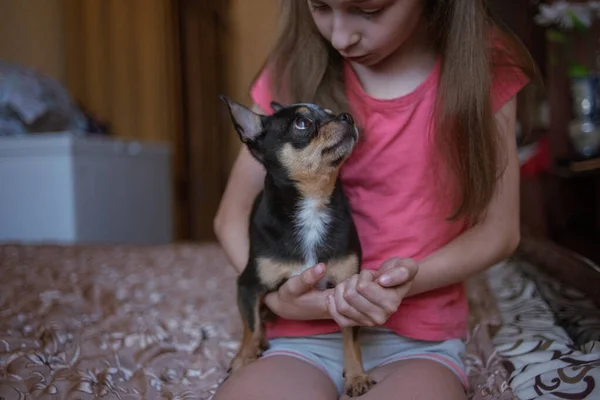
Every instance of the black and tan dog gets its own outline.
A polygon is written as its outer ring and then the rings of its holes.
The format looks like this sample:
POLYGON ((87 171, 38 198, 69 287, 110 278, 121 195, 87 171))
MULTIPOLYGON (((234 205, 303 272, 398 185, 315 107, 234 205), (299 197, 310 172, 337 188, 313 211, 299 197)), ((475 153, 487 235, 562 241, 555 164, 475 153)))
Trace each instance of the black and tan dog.
MULTIPOLYGON (((227 105, 234 125, 242 141, 253 155, 265 168, 266 174, 263 191, 257 196, 252 210, 249 230, 250 250, 248 263, 238 279, 238 304, 244 325, 243 337, 239 351, 231 364, 231 373, 257 359, 268 346, 264 325, 266 315, 263 300, 267 293, 276 290, 290 277, 301 273, 317 263, 325 263, 327 267, 326 275, 318 285, 320 289, 331 287, 360 271, 361 253, 360 244, 348 203, 338 178, 340 166, 352 152, 358 138, 358 131, 351 116, 347 113, 336 115, 313 104, 298 104, 285 107, 277 103, 271 103, 274 113, 268 116, 257 114, 244 106, 225 97, 220 97, 227 105)), ((342 328, 344 347, 345 392, 351 396, 358 396, 366 392, 375 382, 364 372, 358 336, 358 328, 342 328)))

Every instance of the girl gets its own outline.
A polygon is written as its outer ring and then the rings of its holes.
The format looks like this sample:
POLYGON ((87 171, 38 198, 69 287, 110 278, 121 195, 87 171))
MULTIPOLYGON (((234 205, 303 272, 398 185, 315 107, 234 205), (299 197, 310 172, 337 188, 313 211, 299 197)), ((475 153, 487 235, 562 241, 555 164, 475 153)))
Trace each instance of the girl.
MULTIPOLYGON (((363 248, 363 271, 334 289, 319 291, 313 288, 328 266, 320 264, 293 278, 264 301, 280 317, 266 327, 271 346, 264 356, 224 382, 215 399, 337 399, 342 394, 342 353, 339 327, 360 325, 364 367, 378 383, 362 398, 367 399, 465 399, 466 378, 461 358, 467 331, 468 307, 462 282, 512 254, 519 240, 519 173, 515 133, 516 95, 533 75, 534 68, 525 50, 500 29, 488 14, 483 0, 282 0, 283 26, 276 45, 251 91, 255 111, 269 113, 271 99, 284 103, 313 102, 337 112, 351 111, 361 127, 361 140, 340 172, 353 212, 363 248)), ((240 271, 245 267, 248 251, 248 219, 253 199, 263 185, 264 171, 243 147, 235 164, 215 221, 215 232, 234 266, 240 271)))

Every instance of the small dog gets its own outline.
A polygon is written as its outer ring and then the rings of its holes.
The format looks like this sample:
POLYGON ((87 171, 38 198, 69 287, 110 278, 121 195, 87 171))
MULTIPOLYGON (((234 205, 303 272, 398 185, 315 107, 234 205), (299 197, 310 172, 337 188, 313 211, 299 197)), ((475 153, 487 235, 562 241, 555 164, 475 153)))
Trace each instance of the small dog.
MULTIPOLYGON (((340 167, 352 152, 358 138, 358 131, 351 115, 346 113, 337 115, 313 104, 299 104, 284 106, 275 102, 270 103, 275 113, 269 116, 257 114, 246 107, 225 97, 220 96, 227 106, 237 133, 252 155, 266 168, 264 188, 255 200, 250 218, 250 251, 248 263, 238 278, 238 306, 243 320, 244 328, 240 349, 231 364, 231 373, 255 360, 268 348, 264 323, 268 314, 263 303, 264 296, 271 291, 275 291, 290 278, 321 262, 327 265, 326 275, 317 286, 320 290, 331 287, 360 271, 361 261, 361 247, 349 206, 338 177, 340 167)), ((345 392, 352 397, 360 396, 376 384, 364 370, 358 338, 358 328, 343 328, 345 392)))

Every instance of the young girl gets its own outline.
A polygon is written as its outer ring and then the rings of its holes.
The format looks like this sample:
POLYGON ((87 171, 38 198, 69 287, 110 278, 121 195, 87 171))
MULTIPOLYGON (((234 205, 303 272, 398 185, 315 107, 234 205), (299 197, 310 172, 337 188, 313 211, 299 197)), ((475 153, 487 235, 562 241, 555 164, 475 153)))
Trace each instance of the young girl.
MULTIPOLYGON (((271 346, 264 356, 227 380, 219 390, 215 399, 291 399, 332 400, 343 396, 342 343, 338 327, 360 325, 364 364, 377 383, 362 399, 464 399, 467 382, 461 357, 467 332, 468 306, 462 282, 512 254, 519 240, 519 173, 515 134, 516 94, 533 75, 533 66, 525 50, 500 29, 489 16, 483 0, 282 0, 283 22, 280 38, 251 91, 256 112, 271 113, 271 99, 284 103, 313 102, 337 112, 350 110, 360 126, 361 138, 349 160, 341 167, 341 178, 353 211, 363 250, 363 271, 334 289, 319 291, 313 288, 328 267, 320 264, 293 278, 264 301, 280 318, 266 327, 271 346)), ((235 164, 214 225, 218 238, 238 272, 245 267, 249 248, 248 219, 253 199, 263 185, 264 171, 243 147, 235 164)))

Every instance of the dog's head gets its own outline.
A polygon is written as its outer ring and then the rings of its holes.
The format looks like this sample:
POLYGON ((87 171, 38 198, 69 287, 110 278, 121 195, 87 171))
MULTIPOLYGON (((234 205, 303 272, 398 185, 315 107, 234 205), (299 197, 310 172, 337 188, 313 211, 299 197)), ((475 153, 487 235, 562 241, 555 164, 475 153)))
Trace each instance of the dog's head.
POLYGON ((222 100, 227 104, 234 125, 242 142, 246 145, 253 156, 264 165, 268 172, 278 177, 305 184, 315 178, 320 179, 336 177, 341 165, 351 153, 358 139, 358 130, 351 115, 346 113, 337 115, 314 104, 298 104, 283 106, 274 102, 271 105, 275 113, 267 116, 255 113, 246 107, 223 96, 222 100))

